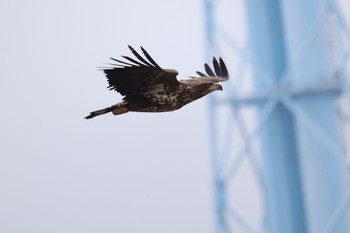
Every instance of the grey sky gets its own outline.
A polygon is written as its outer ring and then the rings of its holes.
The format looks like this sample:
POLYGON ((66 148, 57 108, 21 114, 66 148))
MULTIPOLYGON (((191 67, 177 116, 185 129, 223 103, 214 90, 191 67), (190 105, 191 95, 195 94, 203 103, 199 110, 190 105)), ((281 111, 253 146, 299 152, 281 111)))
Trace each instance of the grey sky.
POLYGON ((109 92, 106 88, 107 84, 104 75, 96 69, 109 61, 108 57, 118 57, 130 54, 126 45, 144 46, 162 67, 178 69, 181 78, 185 78, 203 67, 203 45, 200 1, 34 1, 0 1, 1 52, 0 57, 1 66, 0 75, 2 81, 0 98, 2 109, 1 123, 0 172, 0 231, 5 233, 90 232, 199 232, 203 233, 212 231, 211 180, 208 147, 206 107, 204 98, 176 112, 159 114, 132 113, 118 117, 108 115, 88 121, 82 118, 91 111, 116 103, 121 97, 114 92, 109 92))
MULTIPOLYGON (((143 46, 162 67, 178 69, 180 79, 195 74, 196 70, 203 69, 204 45, 201 1, 166 1, 160 0, 132 1, 46 1, 42 0, 24 1, 0 1, 0 75, 2 82, 0 89, 1 116, 0 177, 0 232, 9 233, 78 233, 113 232, 134 233, 139 232, 162 233, 212 233, 213 213, 207 112, 206 99, 201 99, 176 112, 156 114, 144 113, 130 113, 116 117, 110 114, 87 121, 83 119, 90 111, 109 106, 122 99, 119 95, 106 89, 107 83, 103 74, 96 68, 109 62, 108 57, 117 57, 130 54, 126 45, 143 46)), ((244 35, 241 21, 220 14, 219 19, 230 23, 237 28, 238 41, 244 42, 244 35)), ((221 9, 235 13, 234 17, 242 17, 235 7, 240 1, 224 5, 221 9)), ((251 200, 242 193, 240 203, 247 203, 251 200)))

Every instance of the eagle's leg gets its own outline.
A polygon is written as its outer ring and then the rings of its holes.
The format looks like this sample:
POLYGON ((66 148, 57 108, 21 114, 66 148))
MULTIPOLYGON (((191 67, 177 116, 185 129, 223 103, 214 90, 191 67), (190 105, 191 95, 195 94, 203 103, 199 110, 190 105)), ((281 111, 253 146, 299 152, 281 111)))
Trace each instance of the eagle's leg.
POLYGON ((107 108, 94 111, 89 114, 91 115, 86 116, 85 119, 90 119, 97 116, 111 112, 115 115, 119 115, 128 112, 129 110, 127 102, 122 102, 107 108))
POLYGON ((112 112, 114 115, 118 115, 123 114, 128 112, 129 110, 127 102, 124 102, 120 103, 116 105, 113 106, 113 108, 112 112))

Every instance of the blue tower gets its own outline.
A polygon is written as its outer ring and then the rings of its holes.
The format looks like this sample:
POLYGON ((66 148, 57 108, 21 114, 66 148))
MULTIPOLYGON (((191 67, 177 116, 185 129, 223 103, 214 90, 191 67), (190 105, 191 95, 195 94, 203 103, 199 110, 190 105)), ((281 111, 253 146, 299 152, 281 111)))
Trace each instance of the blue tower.
POLYGON ((350 191, 349 183, 350 163, 348 148, 349 132, 350 85, 348 71, 350 52, 350 29, 340 12, 336 1, 328 0, 280 0, 244 1, 248 33, 248 42, 245 49, 238 46, 233 35, 218 20, 220 2, 213 0, 204 0, 206 39, 206 56, 209 61, 211 54, 233 52, 245 63, 237 66, 237 72, 232 74, 235 83, 225 88, 226 97, 222 98, 215 96, 210 99, 210 123, 214 185, 216 233, 237 232, 255 232, 284 233, 350 233, 349 221, 350 191), (259 188, 260 210, 259 222, 253 224, 232 205, 232 182, 246 160, 259 188), (239 80, 244 77, 244 65, 250 70, 253 90, 249 93, 242 94, 239 80), (221 123, 222 114, 227 114, 227 123, 221 123), (253 109, 253 113, 243 115, 247 108, 253 109), (242 139, 236 140, 238 134, 242 139), (248 124, 247 119, 254 123, 248 124), (232 144, 236 150, 231 149, 232 144))

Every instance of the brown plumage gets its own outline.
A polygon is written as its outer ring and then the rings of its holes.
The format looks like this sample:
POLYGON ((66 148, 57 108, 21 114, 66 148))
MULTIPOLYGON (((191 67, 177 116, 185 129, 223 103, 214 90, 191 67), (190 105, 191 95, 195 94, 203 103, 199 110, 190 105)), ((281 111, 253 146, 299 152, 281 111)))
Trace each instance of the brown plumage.
POLYGON ((138 53, 130 46, 128 47, 138 60, 125 56, 121 56, 127 61, 122 61, 112 58, 111 59, 117 63, 108 68, 103 69, 108 81, 110 90, 115 90, 123 96, 123 101, 110 107, 92 112, 85 118, 89 119, 112 111, 113 115, 118 115, 129 112, 164 112, 176 110, 191 102, 204 96, 216 90, 222 90, 222 86, 216 83, 228 80, 229 76, 228 71, 225 64, 220 57, 218 62, 214 56, 213 60, 214 72, 207 63, 204 66, 207 74, 197 71, 199 77, 195 77, 185 80, 177 80, 176 77, 178 73, 176 70, 162 69, 142 47, 141 48, 145 58, 138 53))

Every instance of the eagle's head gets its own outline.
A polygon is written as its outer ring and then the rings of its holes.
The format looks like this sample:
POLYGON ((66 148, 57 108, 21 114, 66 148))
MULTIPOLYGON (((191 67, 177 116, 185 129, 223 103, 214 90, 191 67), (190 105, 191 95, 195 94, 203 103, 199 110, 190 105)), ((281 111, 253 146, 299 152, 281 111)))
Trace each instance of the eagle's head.
POLYGON ((209 83, 203 83, 201 84, 197 87, 200 92, 204 93, 204 95, 208 94, 214 91, 218 90, 222 91, 223 89, 223 87, 219 84, 211 82, 207 82, 209 83))
POLYGON ((210 92, 218 90, 223 91, 223 87, 219 84, 213 83, 209 84, 208 85, 208 89, 210 92))
POLYGON ((219 84, 211 82, 200 83, 195 89, 196 89, 196 94, 195 94, 197 98, 200 98, 214 91, 220 90, 221 91, 223 90, 222 86, 219 84))

